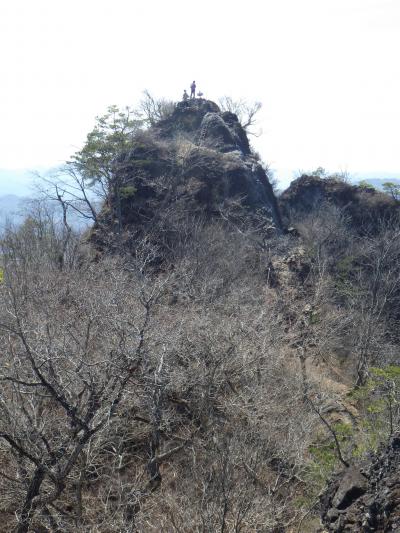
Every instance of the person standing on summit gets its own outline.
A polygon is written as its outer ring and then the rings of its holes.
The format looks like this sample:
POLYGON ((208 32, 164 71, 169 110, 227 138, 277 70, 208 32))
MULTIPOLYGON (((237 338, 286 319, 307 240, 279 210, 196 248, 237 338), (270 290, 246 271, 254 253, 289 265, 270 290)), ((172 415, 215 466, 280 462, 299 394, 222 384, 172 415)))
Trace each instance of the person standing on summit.
POLYGON ((191 91, 190 98, 195 98, 196 86, 196 85, 195 81, 193 81, 190 87, 191 91))

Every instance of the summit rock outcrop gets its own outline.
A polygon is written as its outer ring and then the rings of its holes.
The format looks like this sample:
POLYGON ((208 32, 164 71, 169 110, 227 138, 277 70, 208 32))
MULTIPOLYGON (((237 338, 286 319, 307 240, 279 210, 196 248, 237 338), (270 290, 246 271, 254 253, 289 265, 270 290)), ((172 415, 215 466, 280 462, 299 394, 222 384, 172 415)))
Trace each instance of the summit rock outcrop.
POLYGON ((266 171, 256 155, 251 150, 247 136, 236 115, 231 112, 222 112, 214 102, 200 99, 177 103, 171 114, 137 135, 130 150, 117 156, 115 163, 115 191, 109 199, 109 206, 105 205, 98 224, 92 230, 92 240, 100 245, 106 240, 105 232, 113 232, 117 223, 122 224, 124 233, 129 235, 131 245, 151 228, 161 224, 165 226, 164 236, 173 229, 167 227, 173 218, 176 227, 189 216, 214 220, 226 212, 243 222, 264 219, 266 226, 273 226, 279 233, 284 231, 278 204, 266 171), (120 215, 117 221, 116 211, 120 215))

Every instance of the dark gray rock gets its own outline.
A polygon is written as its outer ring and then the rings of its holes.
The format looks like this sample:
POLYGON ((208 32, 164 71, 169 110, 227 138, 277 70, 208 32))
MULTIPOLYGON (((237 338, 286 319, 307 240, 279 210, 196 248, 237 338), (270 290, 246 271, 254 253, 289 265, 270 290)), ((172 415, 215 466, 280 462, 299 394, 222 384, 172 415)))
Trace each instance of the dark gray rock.
POLYGON ((332 504, 336 509, 341 510, 345 509, 351 505, 356 499, 366 492, 367 486, 367 479, 362 475, 358 469, 354 467, 348 468, 340 482, 338 488, 332 501, 332 504))
POLYGON ((376 532, 381 533, 400 532, 400 435, 395 435, 387 445, 383 445, 377 454, 364 462, 359 468, 351 467, 335 477, 330 483, 326 491, 321 498, 322 521, 328 532, 339 533, 349 532, 360 533, 369 533, 376 532), (366 472, 366 476, 361 472, 366 472))
POLYGON ((311 175, 303 175, 291 183, 290 187, 281 194, 279 201, 282 213, 289 218, 292 212, 307 214, 329 204, 333 205, 341 209, 348 218, 351 225, 361 233, 370 233, 377 229, 383 220, 400 216, 400 204, 386 194, 373 189, 367 189, 347 183, 339 179, 331 178, 323 178, 311 175))

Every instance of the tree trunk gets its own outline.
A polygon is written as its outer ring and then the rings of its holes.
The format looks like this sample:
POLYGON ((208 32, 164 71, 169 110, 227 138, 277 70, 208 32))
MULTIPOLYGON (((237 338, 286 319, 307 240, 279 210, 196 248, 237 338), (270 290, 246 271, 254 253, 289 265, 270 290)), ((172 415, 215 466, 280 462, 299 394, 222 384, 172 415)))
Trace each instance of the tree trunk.
POLYGON ((35 471, 29 486, 24 504, 21 513, 19 524, 16 529, 16 533, 26 533, 28 532, 33 510, 32 505, 33 499, 39 494, 40 488, 44 478, 45 474, 44 468, 40 465, 35 471))

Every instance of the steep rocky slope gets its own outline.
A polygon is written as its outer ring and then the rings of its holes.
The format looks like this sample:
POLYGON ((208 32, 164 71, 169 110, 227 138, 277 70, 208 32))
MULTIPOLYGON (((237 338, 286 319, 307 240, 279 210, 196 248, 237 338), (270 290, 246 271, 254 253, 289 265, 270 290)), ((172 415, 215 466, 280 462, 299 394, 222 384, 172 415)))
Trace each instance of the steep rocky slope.
POLYGON ((125 233, 129 235, 132 243, 156 226, 164 226, 163 235, 175 231, 169 227, 172 217, 177 225, 182 224, 187 216, 205 217, 210 220, 232 215, 237 220, 260 220, 273 225, 280 233, 284 230, 277 202, 266 172, 250 148, 246 133, 240 124, 236 115, 230 112, 221 112, 215 103, 200 98, 177 104, 171 116, 159 122, 148 130, 137 135, 131 150, 118 156, 115 162, 115 173, 118 190, 103 211, 100 223, 94 229, 92 239, 99 244, 105 241, 111 229, 121 222, 125 233), (118 205, 119 215, 110 205, 118 205), (163 216, 168 213, 167 221, 163 216))

